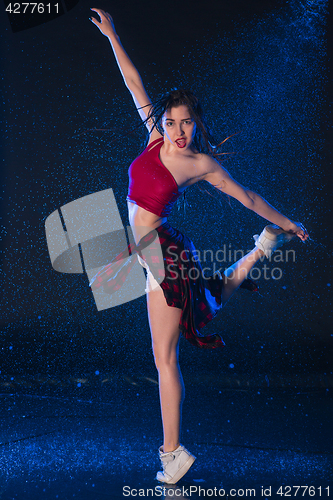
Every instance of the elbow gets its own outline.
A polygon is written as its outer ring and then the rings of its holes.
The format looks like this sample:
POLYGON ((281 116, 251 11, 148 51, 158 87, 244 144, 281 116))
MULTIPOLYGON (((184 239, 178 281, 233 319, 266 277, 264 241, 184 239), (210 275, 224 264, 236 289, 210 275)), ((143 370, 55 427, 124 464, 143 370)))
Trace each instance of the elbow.
POLYGON ((140 83, 142 84, 139 80, 135 80, 135 79, 131 77, 129 78, 124 78, 124 80, 125 84, 129 91, 133 93, 137 92, 140 87, 140 83))
POLYGON ((125 85, 130 92, 134 92, 135 86, 135 84, 133 80, 132 79, 128 79, 124 78, 124 81, 125 85))
POLYGON ((245 192, 245 198, 243 204, 245 207, 251 210, 253 210, 255 209, 256 199, 257 194, 251 191, 247 190, 245 192))

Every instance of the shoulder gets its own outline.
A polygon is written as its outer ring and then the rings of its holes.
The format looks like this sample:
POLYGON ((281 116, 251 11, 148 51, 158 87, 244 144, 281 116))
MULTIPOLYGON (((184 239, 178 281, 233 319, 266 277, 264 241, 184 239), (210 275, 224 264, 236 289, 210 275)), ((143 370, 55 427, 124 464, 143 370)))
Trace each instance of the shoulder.
POLYGON ((228 171, 221 165, 219 161, 207 154, 202 154, 202 160, 201 158, 202 168, 202 172, 203 174, 200 180, 204 180, 217 187, 222 188, 225 186, 228 181, 230 181, 231 177, 228 171))
MULTIPOLYGON (((200 153, 201 158, 200 159, 200 164, 201 162, 203 172, 205 177, 211 177, 212 176, 228 174, 228 173, 221 165, 216 159, 209 155, 208 154, 200 153)), ((207 179, 205 178, 204 180, 208 180, 208 178, 207 179)))

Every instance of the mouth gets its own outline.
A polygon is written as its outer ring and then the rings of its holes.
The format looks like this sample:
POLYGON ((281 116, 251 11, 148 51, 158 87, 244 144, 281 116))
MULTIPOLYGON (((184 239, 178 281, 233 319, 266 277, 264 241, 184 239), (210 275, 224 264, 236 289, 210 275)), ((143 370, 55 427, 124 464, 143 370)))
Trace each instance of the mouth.
POLYGON ((187 142, 185 138, 180 138, 182 139, 178 139, 175 141, 177 145, 179 148, 183 148, 185 147, 187 142))

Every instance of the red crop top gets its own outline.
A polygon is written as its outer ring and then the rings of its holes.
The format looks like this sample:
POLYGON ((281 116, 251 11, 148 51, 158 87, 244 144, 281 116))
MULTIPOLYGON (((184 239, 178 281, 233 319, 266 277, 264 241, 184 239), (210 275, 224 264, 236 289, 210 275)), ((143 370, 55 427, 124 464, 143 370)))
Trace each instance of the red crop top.
POLYGON ((178 186, 171 172, 164 166, 159 157, 159 152, 164 142, 161 138, 154 141, 146 147, 142 154, 133 161, 129 168, 129 177, 130 179, 127 200, 132 202, 152 213, 162 217, 168 216, 174 203, 182 193, 179 191, 178 186))

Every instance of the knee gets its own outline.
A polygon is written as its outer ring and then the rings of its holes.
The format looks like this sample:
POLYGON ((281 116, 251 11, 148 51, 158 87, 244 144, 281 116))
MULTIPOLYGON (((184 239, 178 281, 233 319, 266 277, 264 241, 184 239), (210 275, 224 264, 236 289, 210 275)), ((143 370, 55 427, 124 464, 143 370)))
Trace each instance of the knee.
POLYGON ((153 352, 155 365, 158 371, 163 370, 173 369, 178 366, 178 349, 168 349, 158 348, 155 346, 153 346, 153 352))

